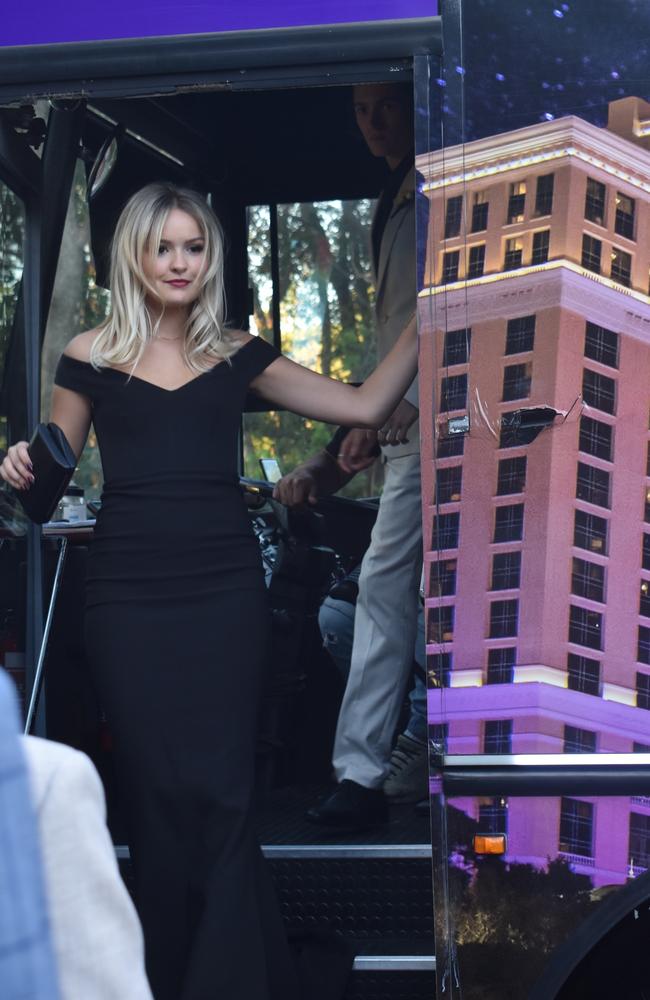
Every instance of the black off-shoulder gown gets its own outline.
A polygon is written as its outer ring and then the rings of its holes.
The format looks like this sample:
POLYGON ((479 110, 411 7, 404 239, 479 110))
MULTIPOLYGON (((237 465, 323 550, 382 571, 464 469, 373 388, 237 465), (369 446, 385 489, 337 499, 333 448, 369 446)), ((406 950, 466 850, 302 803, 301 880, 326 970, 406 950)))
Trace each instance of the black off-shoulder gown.
POLYGON ((96 371, 90 364, 62 356, 55 383, 89 398, 104 471, 104 492, 88 563, 85 632, 87 655, 113 733, 119 780, 127 808, 138 907, 144 929, 149 976, 156 1000, 288 1000, 294 996, 294 983, 280 915, 251 824, 255 727, 261 673, 268 647, 269 622, 260 556, 236 477, 240 418, 249 383, 279 356, 277 350, 255 337, 231 358, 173 391, 111 368, 96 371))

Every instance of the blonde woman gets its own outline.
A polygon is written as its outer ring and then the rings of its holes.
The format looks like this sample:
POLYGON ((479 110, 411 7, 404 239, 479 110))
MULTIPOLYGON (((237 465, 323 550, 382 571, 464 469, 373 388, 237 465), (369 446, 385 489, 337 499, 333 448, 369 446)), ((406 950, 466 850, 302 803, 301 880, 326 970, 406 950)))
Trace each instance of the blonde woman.
MULTIPOLYGON (((294 364, 261 339, 224 327, 223 244, 218 222, 199 194, 165 184, 152 184, 132 196, 119 218, 112 251, 112 312, 104 325, 73 338, 58 364, 51 414, 79 456, 92 421, 102 456, 105 485, 87 572, 85 630, 88 659, 114 736, 118 776, 127 810, 138 906, 145 934, 148 972, 156 1000, 289 1000, 297 994, 279 915, 251 826, 256 707, 269 627, 260 557, 237 481, 237 445, 242 407, 249 388, 273 403, 314 419, 358 427, 379 427, 397 404, 415 374, 417 346, 414 319, 386 361, 358 389, 333 381, 294 364)), ((18 489, 28 489, 34 479, 24 441, 12 446, 0 468, 0 475, 18 489)))

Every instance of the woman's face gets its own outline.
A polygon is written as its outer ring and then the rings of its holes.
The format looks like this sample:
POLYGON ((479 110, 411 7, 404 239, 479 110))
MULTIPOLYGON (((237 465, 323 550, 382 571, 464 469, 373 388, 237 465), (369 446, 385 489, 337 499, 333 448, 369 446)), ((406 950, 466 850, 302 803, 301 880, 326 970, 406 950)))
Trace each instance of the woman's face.
POLYGON ((151 287, 155 289, 157 299, 165 306, 190 306, 199 295, 200 279, 207 264, 204 237, 198 223, 192 216, 175 207, 169 213, 162 232, 159 246, 150 250, 145 256, 143 262, 143 271, 151 287))

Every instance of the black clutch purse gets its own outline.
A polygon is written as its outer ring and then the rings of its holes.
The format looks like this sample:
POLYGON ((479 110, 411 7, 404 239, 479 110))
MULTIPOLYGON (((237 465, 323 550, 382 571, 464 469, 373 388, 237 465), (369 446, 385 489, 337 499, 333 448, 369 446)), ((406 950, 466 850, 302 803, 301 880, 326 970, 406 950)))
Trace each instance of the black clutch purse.
POLYGON ((71 478, 76 466, 76 457, 63 431, 54 423, 45 424, 39 423, 36 428, 29 444, 28 450, 32 464, 35 481, 29 489, 15 492, 29 519, 38 524, 42 524, 50 520, 71 478))

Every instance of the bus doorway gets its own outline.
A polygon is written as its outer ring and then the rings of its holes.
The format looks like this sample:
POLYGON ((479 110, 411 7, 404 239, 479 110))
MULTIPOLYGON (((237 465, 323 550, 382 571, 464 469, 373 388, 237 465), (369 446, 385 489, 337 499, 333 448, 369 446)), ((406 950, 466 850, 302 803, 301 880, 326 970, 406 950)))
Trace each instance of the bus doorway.
MULTIPOLYGON (((19 332, 6 358, 5 387, 30 378, 45 409, 55 361, 69 337, 103 319, 108 302, 106 283, 107 240, 121 206, 131 193, 149 181, 163 179, 195 187, 208 195, 225 229, 228 247, 227 288, 231 322, 268 338, 290 356, 337 377, 361 381, 373 366, 371 313, 372 293, 367 241, 374 202, 383 184, 381 164, 371 158, 359 139, 350 108, 354 83, 395 81, 414 87, 414 63, 428 76, 437 64, 438 41, 433 21, 389 32, 371 29, 372 45, 364 52, 361 32, 353 59, 341 57, 341 35, 334 64, 327 45, 317 48, 312 65, 295 64, 310 49, 307 37, 272 68, 264 64, 193 74, 190 59, 178 77, 110 77, 78 86, 68 79, 58 92, 52 77, 28 90, 38 98, 15 109, 22 92, 16 82, 0 115, 5 134, 28 149, 35 130, 43 126, 48 143, 54 121, 75 122, 67 141, 67 213, 55 223, 38 222, 50 242, 43 266, 52 286, 42 302, 47 321, 19 332), (37 370, 29 372, 20 342, 36 346, 37 370)), ((316 622, 319 601, 342 572, 363 554, 381 486, 376 472, 356 482, 348 497, 324 502, 308 515, 289 518, 268 502, 268 488, 260 480, 259 459, 275 458, 285 472, 327 441, 330 430, 256 407, 246 415, 242 432, 242 469, 255 527, 268 565, 275 620, 271 672, 259 735, 261 838, 274 867, 289 924, 303 931, 332 926, 353 942, 356 956, 349 997, 430 997, 434 966, 428 811, 399 806, 379 834, 324 838, 304 823, 304 812, 328 782, 332 738, 343 685, 321 644, 316 622), (283 548, 285 561, 279 573, 274 563, 283 548)), ((109 790, 117 848, 128 879, 128 852, 123 845, 119 800, 111 795, 111 737, 86 680, 80 634, 81 589, 88 527, 66 533, 67 555, 49 647, 40 723, 45 734, 83 746, 96 758, 109 790)), ((55 528, 30 544, 43 554, 45 609, 63 534, 55 528)), ((100 498, 101 472, 92 435, 77 472, 88 500, 100 498)), ((6 416, 10 436, 22 435, 30 417, 6 392, 6 416)), ((21 558, 24 574, 32 564, 29 552, 21 558)), ((42 581, 34 576, 31 593, 40 592, 42 581)))

